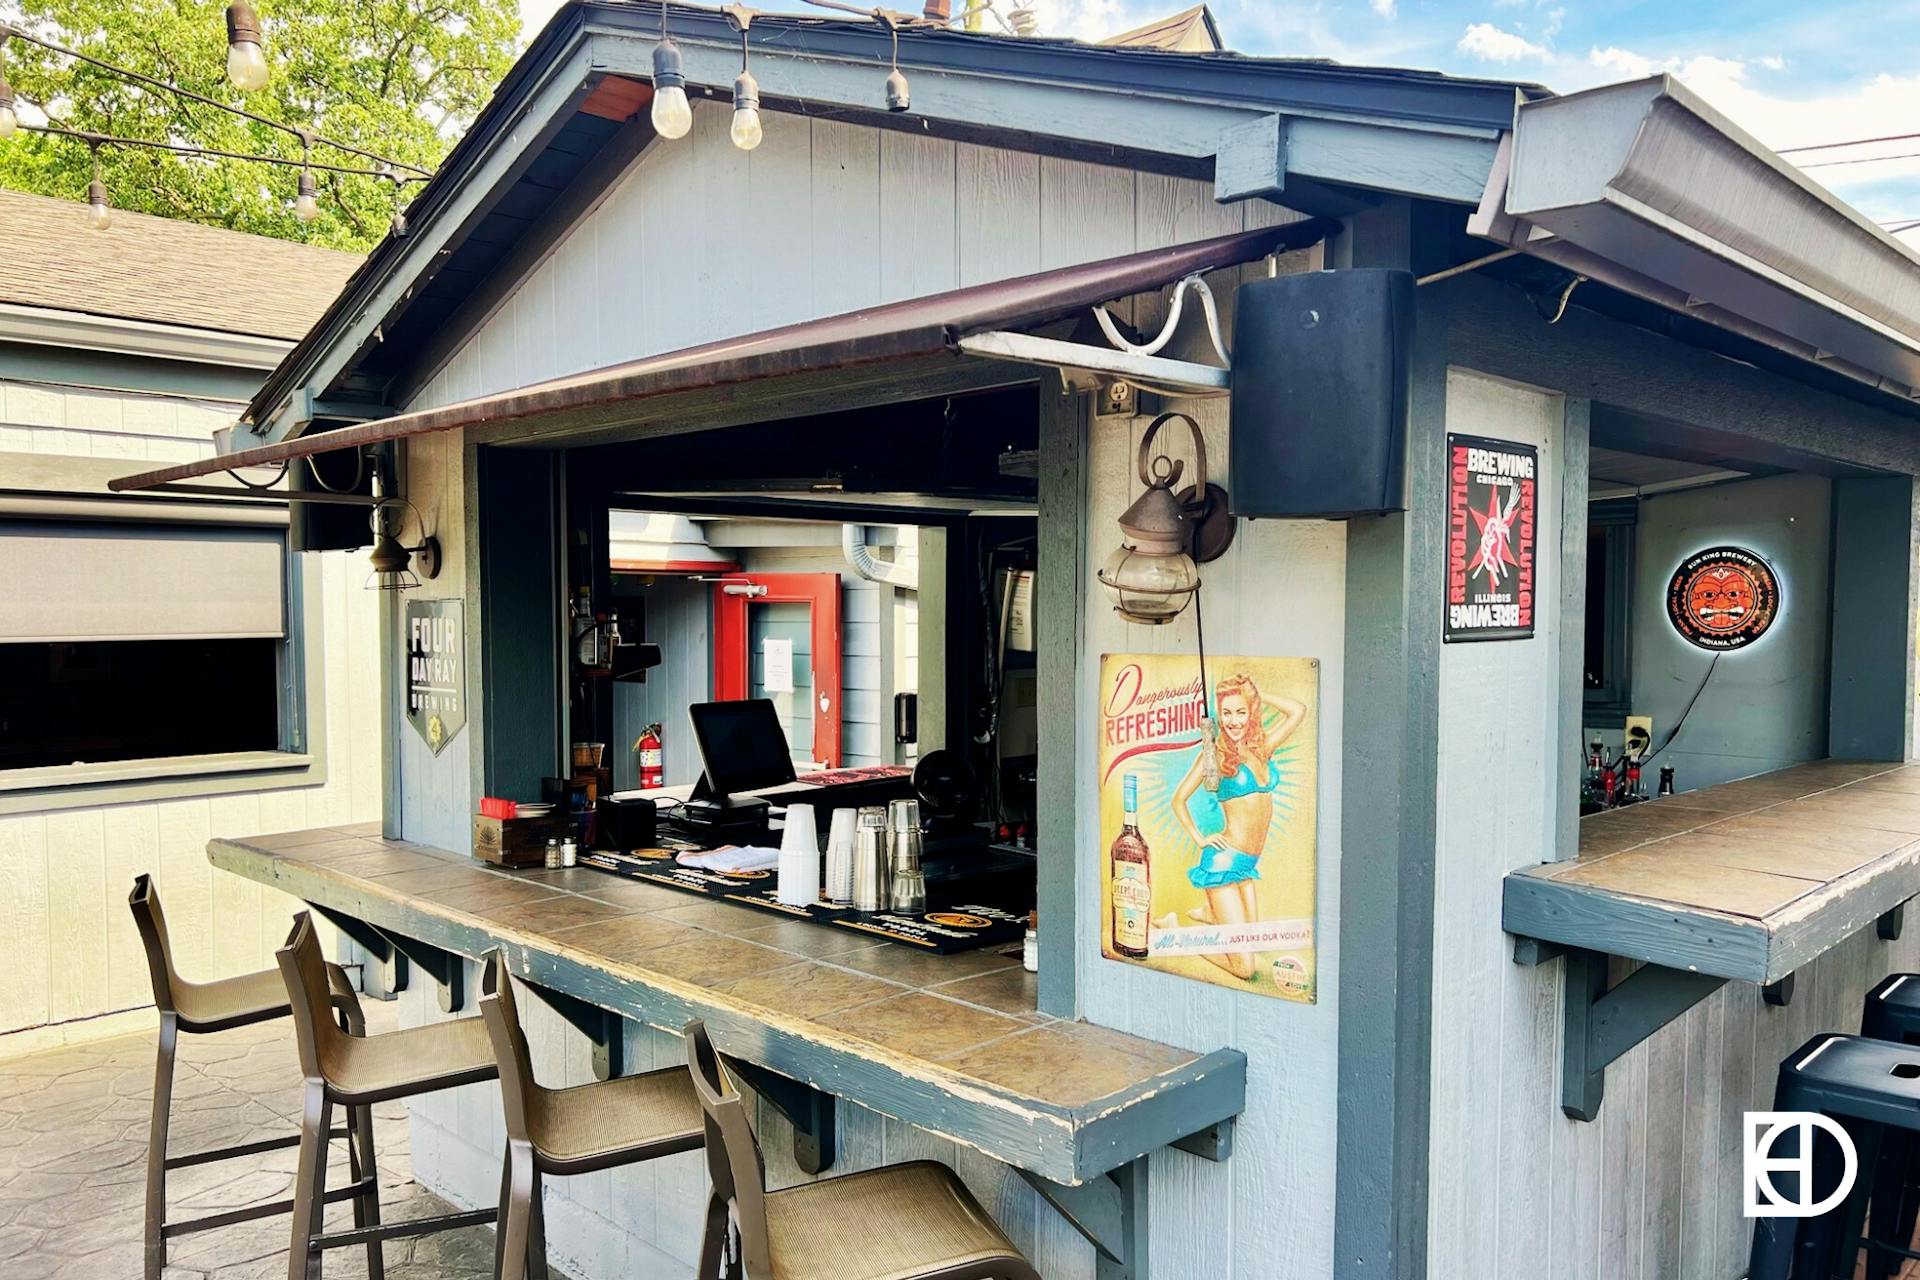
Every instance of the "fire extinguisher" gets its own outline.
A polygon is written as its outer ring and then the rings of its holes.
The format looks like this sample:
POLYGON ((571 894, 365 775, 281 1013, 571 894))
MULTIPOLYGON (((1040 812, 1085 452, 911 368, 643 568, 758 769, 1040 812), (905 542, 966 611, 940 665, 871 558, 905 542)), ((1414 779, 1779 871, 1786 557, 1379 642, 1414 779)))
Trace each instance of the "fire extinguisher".
POLYGON ((639 785, 641 789, 652 789, 664 786, 664 765, 661 726, 656 723, 648 725, 634 745, 639 758, 639 785))

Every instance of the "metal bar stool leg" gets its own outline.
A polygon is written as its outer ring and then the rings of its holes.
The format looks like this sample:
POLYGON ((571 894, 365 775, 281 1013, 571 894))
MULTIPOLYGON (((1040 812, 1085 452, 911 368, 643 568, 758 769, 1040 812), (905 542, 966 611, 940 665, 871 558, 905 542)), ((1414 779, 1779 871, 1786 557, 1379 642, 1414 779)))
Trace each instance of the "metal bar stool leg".
POLYGON ((710 1194, 706 1213, 698 1275, 703 1278, 718 1277, 727 1247, 728 1215, 726 1205, 718 1196, 710 1194))
POLYGON ((550 1280, 546 1252, 546 1239, 544 1229, 544 1179, 536 1165, 533 1176, 533 1183, 529 1207, 529 1229, 527 1255, 527 1280, 550 1280))
POLYGON ((150 1130, 146 1192, 144 1248, 144 1280, 160 1280, 165 1258, 164 1226, 166 1213, 166 1169, 172 1088, 178 1040, 177 1017, 165 1012, 160 1019, 150 1130))
POLYGON ((526 1280, 534 1198, 538 1191, 531 1147, 521 1143, 510 1143, 504 1172, 505 1192, 505 1215, 497 1227, 496 1254, 499 1261, 497 1280, 526 1280))
POLYGON ((322 1273, 322 1253, 312 1245, 324 1226, 324 1204, 328 1142, 332 1105, 320 1080, 308 1080, 305 1091, 289 1253, 288 1280, 319 1280, 322 1273))
MULTIPOLYGON (((366 1182, 366 1191, 354 1199, 354 1220, 357 1227, 378 1226, 381 1222, 377 1158, 373 1134, 373 1115, 371 1106, 348 1108, 350 1162, 354 1167, 354 1178, 366 1182)), ((377 1239, 367 1243, 367 1262, 368 1280, 384 1280, 383 1244, 377 1239)))

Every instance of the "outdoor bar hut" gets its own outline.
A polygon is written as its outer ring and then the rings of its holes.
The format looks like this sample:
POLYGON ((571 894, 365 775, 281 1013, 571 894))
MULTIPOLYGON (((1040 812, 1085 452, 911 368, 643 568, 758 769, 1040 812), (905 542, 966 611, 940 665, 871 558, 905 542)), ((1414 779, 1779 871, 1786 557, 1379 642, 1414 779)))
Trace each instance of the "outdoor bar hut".
MULTIPOLYGON (((1883 975, 1920 968, 1899 908, 1920 886, 1913 800, 1915 473, 1920 471, 1920 259, 1664 76, 1572 95, 1410 71, 959 32, 936 20, 781 16, 647 3, 566 3, 322 321, 273 373, 220 458, 121 479, 127 491, 281 463, 303 546, 375 545, 387 610, 384 824, 213 841, 215 866, 282 886, 344 926, 374 987, 400 988, 410 1022, 473 1012, 477 957, 503 946, 548 1083, 684 1062, 678 1031, 699 1017, 754 1096, 772 1186, 921 1157, 949 1165, 1046 1277, 1739 1277, 1748 1260, 1739 1184, 1741 1113, 1769 1107, 1778 1062, 1817 1031, 1857 1031, 1862 998, 1883 975), (1037 975, 1000 947, 945 951, 693 894, 637 857, 521 872, 472 859, 482 798, 580 800, 574 743, 611 743, 621 774, 588 749, 587 782, 632 790, 630 744, 658 722, 657 821, 737 818, 671 790, 737 760, 689 731, 689 707, 800 687, 782 732, 827 769, 941 761, 921 803, 987 819, 985 843, 1023 854, 1037 921, 1037 975), (726 519, 855 531, 824 589, 693 543, 726 519), (625 511, 681 540, 614 567, 609 521, 625 511), (892 717, 855 675, 862 652, 916 671, 892 717), (958 803, 968 780, 1000 806, 1026 785, 1024 835, 958 803), (914 579, 860 538, 884 526, 918 551, 914 579), (655 646, 643 680, 614 681, 636 640, 655 646)), ((690 1266, 700 1247, 706 1167, 688 1152, 646 1174, 557 1180, 546 1189, 549 1255, 583 1280, 690 1266)), ((490 1205, 498 1189, 499 1099, 491 1083, 413 1105, 411 1147, 419 1180, 461 1205, 490 1205)))

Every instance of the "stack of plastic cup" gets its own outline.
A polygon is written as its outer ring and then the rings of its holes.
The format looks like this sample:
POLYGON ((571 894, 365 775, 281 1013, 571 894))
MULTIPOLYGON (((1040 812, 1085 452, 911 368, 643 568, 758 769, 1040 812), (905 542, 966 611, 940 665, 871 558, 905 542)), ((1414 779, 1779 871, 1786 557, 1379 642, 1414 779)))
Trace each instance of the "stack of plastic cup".
POLYGON ((824 894, 827 903, 844 908, 851 905, 853 894, 854 839, 858 812, 849 806, 833 809, 827 848, 824 894))
POLYGON ((777 898, 783 905, 810 906, 817 902, 821 885, 821 867, 814 808, 811 804, 792 804, 787 809, 778 865, 777 898))

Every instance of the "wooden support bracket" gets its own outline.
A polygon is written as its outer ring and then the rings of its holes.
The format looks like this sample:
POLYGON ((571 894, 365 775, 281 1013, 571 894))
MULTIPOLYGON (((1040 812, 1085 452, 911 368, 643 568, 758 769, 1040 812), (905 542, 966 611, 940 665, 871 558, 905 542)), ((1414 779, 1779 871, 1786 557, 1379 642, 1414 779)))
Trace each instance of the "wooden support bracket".
POLYGON ((1567 950, 1563 1002, 1562 1110, 1571 1120, 1590 1121, 1597 1117, 1604 1095, 1604 1069, 1726 982, 1724 977, 1645 964, 1610 989, 1607 985, 1608 957, 1602 953, 1573 948, 1567 950))
POLYGON ((1567 949, 1563 944, 1522 936, 1515 939, 1513 957, 1514 963, 1525 966, 1537 966, 1564 955, 1567 949))
POLYGON ((1057 1183, 1020 1169, 1021 1176, 1066 1219, 1096 1250, 1096 1280, 1145 1280, 1149 1273, 1149 1193, 1148 1158, 1143 1156, 1075 1187, 1057 1183))
POLYGON ((1216 1163, 1226 1161, 1232 1155, 1235 1124, 1235 1119, 1230 1117, 1172 1143, 1173 1147, 1216 1163))
POLYGON ((338 912, 309 901, 308 908, 330 923, 365 952, 376 964, 363 966, 361 978, 362 992, 368 997, 385 1001, 391 1000, 407 989, 410 979, 409 957, 393 947, 390 939, 373 926, 355 917, 338 912))
POLYGON ((1795 991, 1795 973, 1791 972, 1775 982, 1762 985, 1762 999, 1765 1004, 1772 1007, 1783 1008, 1790 1005, 1795 991))
POLYGON ((444 1013, 458 1013, 465 1005, 465 961, 463 957, 422 942, 390 933, 388 938, 396 952, 432 977, 438 988, 438 1003, 444 1013))
POLYGON ((1904 910, 1906 903, 1902 902, 1880 916, 1876 924, 1877 937, 1884 941, 1898 941, 1902 935, 1904 923, 1904 910))
POLYGON ((836 1098, 811 1086, 758 1065, 729 1057, 725 1059, 727 1069, 745 1081, 750 1088, 765 1098, 794 1125, 794 1156, 796 1163, 804 1172, 816 1175, 831 1167, 837 1155, 837 1127, 836 1098))
POLYGON ((620 1015, 566 993, 523 980, 523 985, 530 989, 561 1017, 588 1038, 593 1048, 593 1070, 596 1080, 606 1081, 624 1075, 624 1020, 620 1015))

